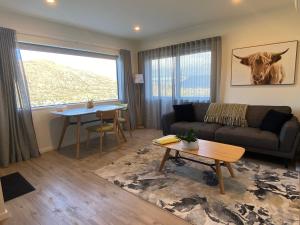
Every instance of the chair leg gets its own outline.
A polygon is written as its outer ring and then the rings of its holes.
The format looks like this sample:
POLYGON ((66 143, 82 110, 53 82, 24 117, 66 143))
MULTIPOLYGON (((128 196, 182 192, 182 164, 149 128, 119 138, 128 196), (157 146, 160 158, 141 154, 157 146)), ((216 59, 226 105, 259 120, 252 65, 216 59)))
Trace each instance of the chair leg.
POLYGON ((100 134, 100 155, 102 153, 103 143, 103 132, 98 133, 100 134))
POLYGON ((88 148, 90 140, 90 131, 88 131, 87 135, 86 148, 88 148))
POLYGON ((116 139, 118 143, 119 146, 120 144, 120 142, 118 129, 115 129, 114 132, 116 139))
POLYGON ((130 122, 129 120, 126 121, 127 124, 127 128, 129 132, 131 138, 132 136, 132 132, 130 122))
POLYGON ((129 113, 127 110, 126 114, 126 118, 127 128, 129 132, 131 138, 132 136, 132 130, 130 120, 129 113))
POLYGON ((121 128, 120 123, 118 123, 119 128, 121 135, 123 138, 126 143, 127 141, 127 140, 124 134, 122 127, 121 128))
POLYGON ((118 125, 117 128, 117 133, 120 134, 120 129, 118 125))

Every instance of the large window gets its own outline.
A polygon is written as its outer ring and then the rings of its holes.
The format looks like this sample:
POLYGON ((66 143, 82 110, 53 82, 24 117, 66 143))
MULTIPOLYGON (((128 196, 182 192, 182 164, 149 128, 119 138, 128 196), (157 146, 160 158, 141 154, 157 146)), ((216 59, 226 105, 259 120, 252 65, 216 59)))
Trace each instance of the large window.
POLYGON ((171 97, 172 96, 173 88, 172 89, 174 77, 173 74, 173 64, 174 58, 172 57, 168 57, 166 58, 156 59, 152 60, 152 88, 153 96, 171 97))
POLYGON ((29 46, 21 47, 21 54, 25 72, 29 88, 30 96, 32 107, 85 102, 91 99, 95 101, 113 100, 118 98, 117 72, 116 57, 106 56, 94 53, 90 53, 64 49, 56 48, 29 46))
POLYGON ((169 57, 157 59, 153 59, 151 62, 152 88, 152 96, 169 97, 173 97, 178 100, 192 100, 194 99, 202 101, 210 101, 211 71, 211 51, 206 51, 198 53, 189 54, 173 57, 169 57))

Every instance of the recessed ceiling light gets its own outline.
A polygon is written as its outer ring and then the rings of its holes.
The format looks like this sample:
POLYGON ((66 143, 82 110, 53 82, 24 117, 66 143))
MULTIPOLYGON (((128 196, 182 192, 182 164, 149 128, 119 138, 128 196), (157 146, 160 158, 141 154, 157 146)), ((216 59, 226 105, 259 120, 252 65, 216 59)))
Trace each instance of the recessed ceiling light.
POLYGON ((46 3, 50 5, 55 5, 56 4, 56 0, 46 0, 46 3))
POLYGON ((231 0, 233 4, 237 5, 241 3, 243 1, 241 0, 231 0))
POLYGON ((137 32, 139 32, 141 30, 140 26, 134 26, 133 30, 137 32))

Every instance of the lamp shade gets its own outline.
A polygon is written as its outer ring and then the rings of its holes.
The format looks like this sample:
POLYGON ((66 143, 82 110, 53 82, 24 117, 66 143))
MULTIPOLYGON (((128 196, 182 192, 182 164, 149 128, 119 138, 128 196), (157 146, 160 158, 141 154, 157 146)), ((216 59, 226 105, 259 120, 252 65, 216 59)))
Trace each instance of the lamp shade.
POLYGON ((144 79, 143 74, 135 74, 134 79, 134 83, 139 84, 140 84, 144 83, 144 79))

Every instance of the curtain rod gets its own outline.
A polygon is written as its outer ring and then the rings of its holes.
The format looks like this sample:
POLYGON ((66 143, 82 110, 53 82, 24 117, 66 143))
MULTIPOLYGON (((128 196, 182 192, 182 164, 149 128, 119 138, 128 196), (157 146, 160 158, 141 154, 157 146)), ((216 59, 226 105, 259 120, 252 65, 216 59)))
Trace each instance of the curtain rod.
POLYGON ((25 33, 17 32, 17 35, 22 35, 36 37, 40 38, 44 38, 52 40, 60 41, 69 43, 78 44, 82 44, 84 45, 97 47, 108 50, 118 51, 121 49, 106 47, 99 45, 95 44, 87 43, 76 41, 60 39, 60 38, 46 36, 42 35, 38 35, 25 33))

